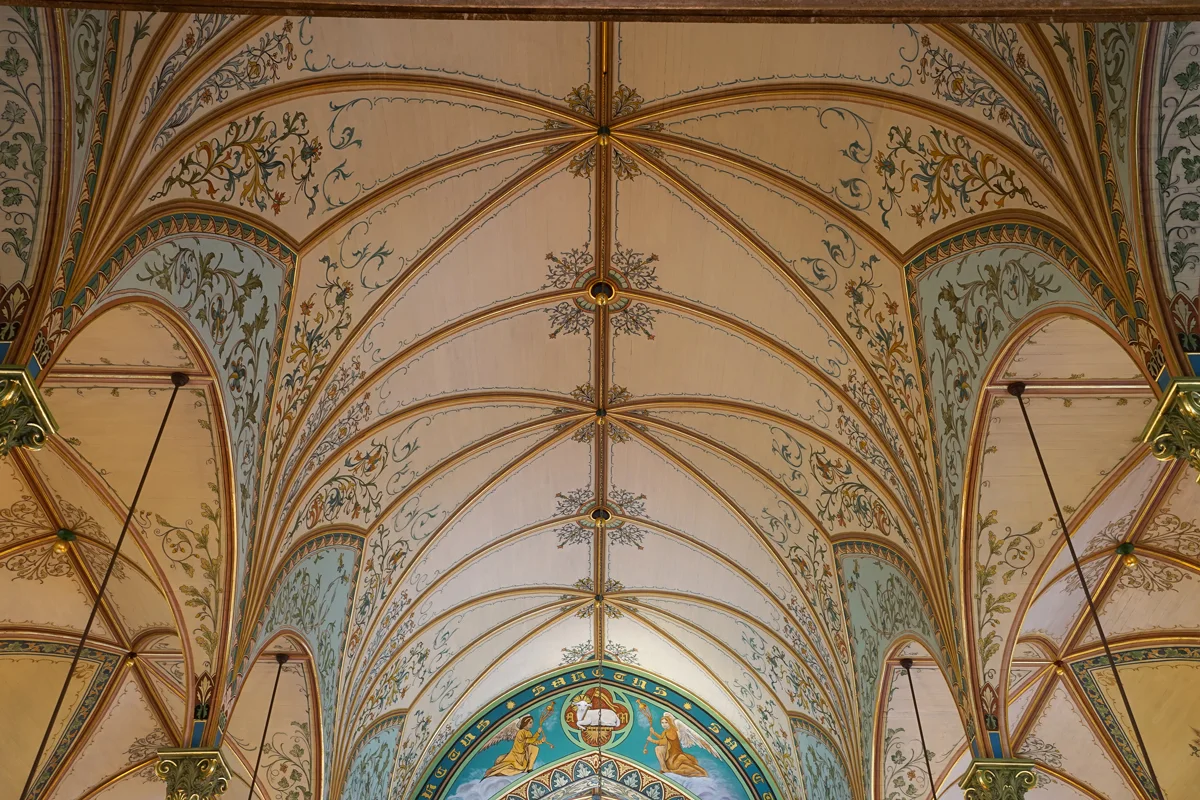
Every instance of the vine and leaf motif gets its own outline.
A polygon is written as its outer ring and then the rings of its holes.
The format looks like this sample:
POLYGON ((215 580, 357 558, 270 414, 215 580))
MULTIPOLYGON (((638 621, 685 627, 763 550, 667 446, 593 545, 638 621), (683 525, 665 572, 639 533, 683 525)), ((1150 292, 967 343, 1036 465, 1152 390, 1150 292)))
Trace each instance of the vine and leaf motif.
MULTIPOLYGON (((193 318, 208 333, 218 356, 222 358, 227 387, 234 400, 231 416, 240 458, 248 459, 258 444, 254 429, 259 419, 259 399, 267 367, 258 356, 266 347, 264 339, 270 323, 268 299, 264 294, 260 309, 248 320, 248 300, 263 289, 263 282, 258 272, 250 266, 240 269, 225 265, 225 254, 203 250, 199 239, 193 239, 189 245, 179 240, 155 251, 136 276, 139 281, 151 284, 174 297, 179 309, 193 318)), ((250 487, 243 482, 239 487, 241 504, 248 513, 254 504, 250 487)), ((246 253, 239 247, 233 246, 241 264, 246 264, 246 253)))
POLYGON ((0 98, 5 102, 0 117, 0 215, 7 225, 1 232, 8 238, 0 246, 0 251, 16 258, 22 265, 22 278, 28 270, 33 256, 31 251, 42 195, 47 156, 42 37, 38 11, 32 8, 11 8, 0 26, 0 33, 8 44, 0 61, 0 98))
MULTIPOLYGON (((202 501, 201 512, 204 521, 199 530, 194 529, 191 519, 184 525, 173 525, 159 513, 138 512, 141 528, 160 541, 160 548, 172 569, 178 568, 191 580, 200 574, 200 585, 188 583, 179 585, 179 592, 185 599, 184 606, 195 609, 196 626, 192 631, 206 658, 202 665, 204 670, 212 668, 218 641, 216 630, 221 596, 220 582, 223 559, 220 553, 220 543, 214 539, 213 530, 220 530, 219 508, 202 501)), ((217 487, 210 483, 209 488, 217 495, 217 487)))
POLYGON ((67 577, 73 573, 73 566, 68 556, 54 552, 52 544, 48 543, 38 547, 21 551, 10 556, 3 562, 3 566, 18 579, 31 580, 44 583, 47 578, 67 577))
MULTIPOLYGON (((405 565, 414 545, 425 539, 432 531, 440 516, 440 504, 428 509, 421 508, 420 496, 408 499, 377 528, 368 540, 366 548, 366 562, 363 567, 354 619, 354 626, 348 645, 349 650, 355 648, 365 632, 368 621, 393 588, 397 574, 405 565)), ((402 606, 407 607, 407 594, 401 596, 402 606)))
POLYGON ((872 254, 862 265, 863 276, 846 283, 845 293, 852 303, 845 320, 859 341, 864 341, 872 357, 870 365, 888 398, 899 413, 906 431, 918 445, 915 449, 923 463, 927 444, 926 431, 922 421, 924 413, 916 378, 912 370, 912 359, 903 318, 899 311, 899 303, 893 300, 886 292, 882 292, 883 308, 877 310, 876 290, 881 287, 874 282, 874 267, 879 259, 872 254))
MULTIPOLYGON (((838 593, 834 584, 833 570, 828 559, 828 545, 816 530, 803 525, 799 512, 788 502, 779 499, 776 511, 763 507, 761 514, 764 529, 775 543, 783 550, 792 572, 802 581, 805 594, 814 604, 835 647, 843 658, 848 654, 838 593)), ((803 620, 808 614, 798 614, 800 607, 798 603, 791 610, 803 620)), ((807 631, 816 642, 822 638, 813 635, 816 631, 807 631)))
POLYGON ((1061 136, 1066 137, 1065 119, 1058 105, 1053 98, 1045 80, 1033 67, 1021 46, 1018 31, 1014 26, 995 23, 971 23, 967 26, 971 35, 1019 77, 1041 107, 1047 117, 1055 126, 1061 136))
POLYGON ((823 448, 810 451, 809 461, 812 474, 818 486, 818 496, 815 503, 820 518, 846 528, 855 522, 865 530, 874 530, 885 536, 897 535, 906 544, 912 544, 895 516, 873 489, 858 478, 852 466, 840 456, 829 456, 823 448))
POLYGON ((1036 736, 1029 736, 1022 743, 1018 751, 1018 756, 1036 761, 1054 768, 1059 769, 1063 767, 1063 756, 1060 750, 1054 745, 1043 740, 1036 736))
MULTIPOLYGON (((556 531, 559 549, 571 545, 592 543, 596 528, 588 515, 597 505, 591 487, 584 487, 564 493, 556 493, 556 515, 560 517, 574 516, 579 518, 560 526, 556 531)), ((635 547, 639 550, 643 549, 645 532, 635 524, 622 520, 612 519, 605 525, 605 533, 610 544, 635 547)), ((627 489, 611 488, 608 495, 608 505, 620 516, 644 517, 646 495, 642 494, 636 495, 627 489)))
POLYGON ((315 292, 299 303, 299 315, 292 326, 290 336, 286 342, 284 359, 288 369, 279 379, 274 406, 270 459, 273 464, 281 455, 285 439, 284 434, 295 423, 301 408, 308 400, 316 384, 329 367, 329 358, 335 343, 340 342, 351 322, 349 301, 353 294, 353 287, 349 281, 339 281, 335 276, 337 267, 325 255, 321 260, 325 267, 325 278, 315 286, 320 295, 320 307, 315 292))
POLYGON ((144 736, 138 737, 124 750, 125 764, 130 765, 156 758, 158 750, 170 747, 175 744, 171 737, 160 727, 155 727, 152 732, 144 736))
MULTIPOLYGON (((351 565, 346 562, 347 552, 341 548, 337 551, 320 550, 310 556, 299 566, 276 584, 277 588, 267 604, 265 614, 256 629, 261 633, 289 627, 302 633, 311 645, 314 657, 313 663, 322 685, 336 686, 342 650, 342 611, 338 604, 351 585, 351 565), (322 572, 323 563, 328 559, 337 559, 328 570, 322 572)), ((329 742, 337 715, 334 706, 335 692, 329 690, 322 699, 322 715, 325 740, 329 742)), ((326 750, 327 761, 330 753, 326 750)))
MULTIPOLYGON (((40 505, 33 498, 20 498, 7 509, 0 509, 0 546, 52 535, 56 530, 40 505)), ((3 561, 4 568, 13 573, 15 578, 43 583, 47 578, 64 577, 73 573, 73 566, 69 556, 54 551, 52 541, 35 548, 14 553, 3 561)), ((81 509, 58 497, 57 501, 67 527, 81 537, 98 542, 107 540, 99 524, 81 509)), ((95 547, 77 547, 76 553, 100 575, 107 568, 107 558, 95 547), (99 560, 98 556, 106 560, 97 569, 91 560, 99 560)), ((124 580, 124 562, 117 561, 112 575, 119 580, 124 580)))
MULTIPOLYGON (((898 535, 906 544, 910 541, 895 516, 874 490, 860 479, 851 465, 841 456, 831 456, 825 448, 808 448, 785 430, 774 426, 770 429, 773 435, 772 450, 782 461, 784 469, 779 476, 797 497, 808 497, 810 491, 809 474, 816 487, 816 495, 812 498, 819 518, 845 528, 856 523, 865 530, 877 532, 885 536, 898 535)), ((782 547, 790 537, 779 535, 794 532, 799 526, 798 518, 793 519, 796 512, 781 501, 782 514, 776 515, 763 508, 763 515, 772 536, 782 547)))
POLYGON ((1200 729, 1193 727, 1193 733, 1195 734, 1195 738, 1189 744, 1192 757, 1200 758, 1200 729))
POLYGON ((1002 648, 1003 640, 1000 635, 1001 616, 1014 613, 1011 604, 1016 598, 1016 592, 997 590, 996 575, 1000 576, 1001 586, 1006 587, 1015 575, 1026 577, 1030 568, 1037 563, 1039 543, 1036 538, 1042 529, 1042 522, 1034 523, 1030 529, 1015 531, 1007 526, 1000 534, 995 530, 997 510, 991 510, 987 516, 977 515, 976 528, 976 547, 982 553, 984 533, 989 544, 981 560, 977 554, 973 596, 979 657, 984 683, 978 694, 983 703, 984 725, 987 730, 1000 730, 1000 694, 996 687, 997 670, 994 661, 1002 648))
POLYGON ((1128 140, 1130 133, 1129 87, 1134 83, 1131 70, 1135 68, 1138 28, 1137 23, 1108 23, 1100 26, 1100 42, 1103 53, 1103 82, 1108 108, 1108 127, 1113 136, 1113 155, 1124 163, 1129 156, 1128 140))
MULTIPOLYGON (((590 335, 595 305, 584 296, 582 290, 598 273, 594 265, 592 254, 585 248, 573 248, 568 251, 547 254, 547 278, 542 289, 566 289, 574 287, 581 291, 581 296, 570 300, 563 300, 547 311, 552 328, 549 338, 555 338, 561 333, 590 335)), ((642 291, 659 288, 654 264, 659 260, 656 254, 649 255, 623 248, 619 242, 615 243, 607 278, 618 286, 618 299, 609 306, 609 316, 614 335, 641 335, 652 340, 655 311, 645 304, 620 297, 620 289, 631 287, 642 291)))
POLYGON ((386 800, 388 784, 390 780, 395 739, 394 733, 389 733, 375 738, 363 746, 355 756, 353 764, 347 776, 341 796, 357 798, 357 800, 386 800))
POLYGON ((1047 22, 1053 33, 1053 48, 1061 50, 1071 73, 1071 85, 1077 102, 1082 103, 1083 99, 1082 80, 1080 75, 1078 57, 1074 46, 1071 41, 1070 33, 1065 23, 1047 22))
POLYGON ((161 189, 149 197, 152 201, 165 197, 175 189, 186 189, 194 199, 203 191, 206 196, 219 202, 237 201, 238 205, 256 208, 265 213, 268 208, 277 216, 286 205, 298 200, 308 200, 308 217, 315 212, 318 187, 314 181, 315 167, 322 153, 321 139, 309 133, 307 115, 300 111, 282 114, 282 122, 266 121, 265 112, 230 122, 222 135, 199 141, 192 152, 182 158, 165 178, 161 189), (292 190, 290 194, 278 185, 283 181, 290 182, 292 190))
POLYGON ((439 661, 438 655, 445 656, 445 648, 438 654, 425 642, 417 642, 405 652, 403 656, 392 663, 365 705, 359 721, 375 719, 383 709, 396 706, 405 698, 411 688, 422 686, 436 669, 439 661))
MULTIPOLYGON (((885 578, 883 562, 871 558, 875 574, 883 579, 875 579, 867 586, 862 576, 860 559, 854 558, 846 584, 846 591, 854 594, 862 610, 853 621, 853 636, 857 665, 858 687, 874 687, 878 685, 886 648, 902 634, 916 632, 932 638, 931 618, 912 584, 897 572, 887 568, 885 578)), ((873 750, 872 735, 874 712, 873 700, 865 699, 873 695, 860 689, 861 737, 865 753, 873 750)), ((869 765, 869 760, 864 765, 865 770, 869 765)))
MULTIPOLYGON (((1015 531, 1009 526, 1001 532, 996 532, 998 510, 992 510, 985 516, 977 514, 976 529, 976 543, 984 555, 975 562, 975 588, 974 595, 979 657, 985 686, 993 688, 998 672, 993 660, 999 653, 1003 643, 998 631, 1002 615, 1012 614, 1011 603, 1018 597, 1015 591, 997 591, 996 582, 998 575, 1002 586, 1007 586, 1015 575, 1027 576, 1029 570, 1036 562, 1039 550, 1038 536, 1044 524, 1039 521, 1026 530, 1015 531), (986 551, 982 544, 986 533, 986 551)), ((996 708, 985 709, 989 730, 996 730, 994 717, 996 708)))
POLYGON ((799 663, 776 644, 768 644, 763 636, 745 624, 740 623, 741 639, 748 652, 741 653, 747 662, 761 675, 774 690, 783 692, 791 702, 829 729, 836 729, 838 724, 827 704, 815 687, 816 674, 806 675, 802 672, 799 663))
MULTIPOLYGON (((1193 523, 1169 512, 1164 511, 1157 514, 1139 539, 1139 545, 1148 546, 1194 559, 1200 556, 1200 529, 1193 523)), ((1134 566, 1122 565, 1117 574, 1116 588, 1122 590, 1139 590, 1149 593, 1175 591, 1178 584, 1185 580, 1185 573, 1182 568, 1149 555, 1138 558, 1134 566)), ((1113 551, 1124 542, 1138 512, 1135 508, 1122 517, 1109 523, 1089 541, 1085 553, 1089 555, 1107 550, 1113 551)), ((1081 588, 1078 576, 1072 573, 1063 580, 1066 591, 1075 592, 1081 588)), ((1102 559, 1085 563, 1085 573, 1102 571, 1105 561, 1102 559)), ((1095 585, 1092 575, 1087 575, 1090 587, 1095 585)))
POLYGON ((122 92, 127 90, 130 77, 133 71, 133 57, 140 42, 149 37, 151 30, 151 24, 154 18, 159 12, 138 12, 137 19, 133 23, 128 45, 121 69, 122 76, 121 88, 122 92))
POLYGON ((919 741, 913 742, 907 740, 904 729, 887 727, 885 734, 881 756, 884 770, 882 790, 884 800, 913 800, 926 797, 930 792, 928 773, 925 767, 925 758, 927 754, 930 759, 937 757, 933 751, 923 752, 919 741))
POLYGON ((74 111, 76 148, 85 144, 88 131, 87 124, 94 107, 93 91, 98 71, 103 23, 97 14, 79 9, 72 9, 67 12, 67 20, 70 31, 72 52, 78 60, 74 66, 74 88, 75 92, 74 111))
MULTIPOLYGON (((934 46, 927 33, 920 38, 923 51, 918 67, 921 84, 931 84, 934 95, 942 100, 962 108, 977 108, 985 118, 1008 126, 1045 169, 1052 172, 1055 168, 1045 145, 1019 110, 984 77, 977 72, 964 60, 956 60, 955 55, 949 48, 934 46)), ((1013 67, 1017 66, 1018 55, 1023 57, 1024 53, 1012 53, 1013 67)))
POLYGON ((274 797, 283 800, 313 800, 312 781, 313 777, 312 740, 309 721, 291 721, 292 730, 276 732, 264 745, 262 755, 262 772, 268 785, 274 792, 274 797))
POLYGON ((1200 61, 1195 60, 1200 42, 1197 37, 1198 29, 1188 23, 1172 23, 1167 26, 1157 79, 1161 98, 1157 119, 1155 177, 1161 214, 1163 248, 1171 284, 1168 288, 1176 296, 1172 303, 1172 312, 1179 329, 1190 340, 1184 345, 1190 349, 1200 340, 1200 329, 1192 315, 1184 313, 1191 297, 1200 287, 1200 255, 1195 240, 1200 221, 1200 76, 1200 61), (1181 296, 1184 301, 1182 308, 1176 307, 1181 296))
POLYGON ((221 32, 238 18, 235 14, 195 14, 191 23, 175 48, 163 61, 159 73, 152 81, 143 104, 143 116, 149 113, 160 97, 176 78, 187 63, 221 32))
POLYGON ((1033 208, 1044 209, 1045 205, 1036 200, 1012 167, 1003 164, 995 154, 973 148, 966 136, 931 127, 928 133, 915 138, 911 127, 891 126, 885 149, 878 152, 875 161, 877 173, 884 178, 884 196, 878 200, 884 226, 890 228, 889 216, 900 203, 906 189, 916 194, 919 200, 900 212, 911 217, 920 228, 927 220, 931 225, 957 215, 959 210, 966 214, 974 214, 992 204, 1001 209, 1008 200, 1021 200, 1033 208))
POLYGON ((406 736, 398 749, 393 780, 399 791, 392 794, 405 794, 410 783, 416 775, 417 762, 428 741, 429 730, 432 720, 423 709, 418 709, 413 715, 411 722, 407 721, 404 729, 406 736))
POLYGON ((846 774, 834 755, 827 747, 810 747, 802 748, 801 763, 808 797, 826 800, 853 800, 846 774))
MULTIPOLYGON (((630 647, 614 642, 609 641, 605 643, 604 658, 607 661, 631 665, 639 664, 638 648, 630 647)), ((595 647, 591 641, 585 641, 571 646, 561 648, 563 654, 559 665, 566 666, 591 660, 595 655, 595 647)))
POLYGON ((268 85, 278 80, 280 68, 291 69, 297 59, 289 36, 294 26, 291 20, 285 20, 279 30, 265 32, 256 43, 247 44, 243 49, 219 66, 202 81, 180 102, 156 134, 152 149, 161 150, 172 138, 199 110, 218 105, 228 100, 231 93, 248 91, 268 85))
MULTIPOLYGON (((961 487, 963 472, 963 444, 967 439, 976 383, 991 350, 1018 321, 1020 307, 1029 308, 1062 290, 1054 284, 1059 273, 1048 261, 1031 262, 1019 255, 1009 256, 1007 251, 1000 251, 997 263, 982 263, 976 277, 961 278, 965 273, 962 269, 944 283, 937 296, 940 305, 932 314, 932 333, 939 350, 931 356, 930 374, 936 386, 937 418, 941 422, 943 441, 940 456, 944 479, 956 487, 961 487), (948 307, 953 318, 946 324, 940 312, 948 307)), ((957 512, 959 497, 947 497, 943 538, 950 542, 950 532, 958 529, 957 512)))
MULTIPOLYGON (((592 577, 586 577, 578 580, 572 585, 577 591, 592 594, 597 592, 592 577)), ((625 585, 619 580, 608 578, 605 583, 601 594, 606 595, 625 591, 625 585)), ((606 618, 617 619, 624 617, 621 609, 611 602, 606 602, 602 605, 606 618)), ((587 619, 593 617, 597 604, 588 602, 577 610, 574 616, 580 619, 587 619)), ((560 595, 560 599, 566 601, 579 599, 574 595, 560 595)))

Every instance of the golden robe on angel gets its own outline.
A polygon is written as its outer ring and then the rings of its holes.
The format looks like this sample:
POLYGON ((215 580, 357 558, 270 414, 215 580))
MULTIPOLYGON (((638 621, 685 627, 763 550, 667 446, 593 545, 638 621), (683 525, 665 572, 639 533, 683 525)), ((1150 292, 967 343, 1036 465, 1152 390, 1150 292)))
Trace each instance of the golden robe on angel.
POLYGON ((661 719, 663 730, 660 735, 651 724, 648 740, 656 745, 655 752, 659 762, 660 772, 674 774, 686 777, 707 777, 707 772, 699 763, 695 757, 685 752, 687 748, 698 746, 716 756, 712 747, 703 736, 699 735, 689 726, 669 713, 664 713, 661 719))
POLYGON ((534 767, 539 750, 538 746, 546 741, 540 726, 535 733, 530 730, 533 725, 533 716, 524 714, 518 721, 512 722, 498 733, 492 742, 513 741, 510 751, 496 759, 493 766, 487 770, 484 777, 512 776, 531 771, 534 767))

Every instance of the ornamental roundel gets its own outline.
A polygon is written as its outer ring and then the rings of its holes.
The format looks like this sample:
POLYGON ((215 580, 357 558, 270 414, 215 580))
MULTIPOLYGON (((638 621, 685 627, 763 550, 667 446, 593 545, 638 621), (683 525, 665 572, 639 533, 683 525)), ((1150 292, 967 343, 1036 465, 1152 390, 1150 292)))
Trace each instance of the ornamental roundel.
POLYGON ((629 698, 622 693, 617 696, 607 688, 595 686, 571 698, 571 702, 564 707, 562 719, 564 730, 573 741, 588 747, 596 748, 622 741, 628 733, 631 714, 629 698))

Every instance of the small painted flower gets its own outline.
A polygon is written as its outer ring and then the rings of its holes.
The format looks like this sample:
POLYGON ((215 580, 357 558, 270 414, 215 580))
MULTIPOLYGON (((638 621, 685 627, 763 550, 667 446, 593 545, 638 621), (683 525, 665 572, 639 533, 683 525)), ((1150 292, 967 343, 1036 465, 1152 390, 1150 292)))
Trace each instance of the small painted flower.
POLYGON ((953 384, 955 392, 959 402, 965 402, 970 398, 971 394, 970 377, 965 371, 960 370, 956 376, 953 384))
POLYGON ((301 147, 301 160, 307 163, 319 161, 321 155, 322 149, 319 139, 315 138, 301 147))
POLYGON ((228 384, 231 391, 237 393, 242 391, 248 373, 243 360, 239 359, 232 364, 230 373, 228 379, 228 384))
POLYGON ((194 46, 196 40, 195 35, 193 31, 189 31, 185 37, 184 43, 186 48, 190 48, 194 46))

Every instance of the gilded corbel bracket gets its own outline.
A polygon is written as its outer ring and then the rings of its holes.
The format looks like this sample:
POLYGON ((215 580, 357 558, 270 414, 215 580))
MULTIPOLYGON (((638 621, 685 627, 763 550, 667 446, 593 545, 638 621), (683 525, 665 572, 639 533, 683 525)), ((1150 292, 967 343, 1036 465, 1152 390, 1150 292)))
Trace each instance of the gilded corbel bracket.
POLYGON ((57 432, 57 425, 36 385, 25 368, 10 365, 0 366, 0 456, 5 456, 15 448, 22 447, 37 451, 44 445, 48 437, 57 432))
POLYGON ((155 766, 155 773, 167 783, 166 800, 213 800, 225 792, 229 783, 229 773, 219 750, 183 749, 163 749, 158 751, 158 761, 155 766))
POLYGON ((1184 459, 1199 474, 1196 480, 1200 481, 1200 378, 1173 378, 1143 433, 1142 441, 1151 444, 1153 455, 1160 460, 1184 459))
POLYGON ((1027 791, 1035 787, 1037 780, 1033 762, 1026 760, 1004 759, 974 759, 958 785, 964 789, 964 800, 1024 800, 1027 791))

